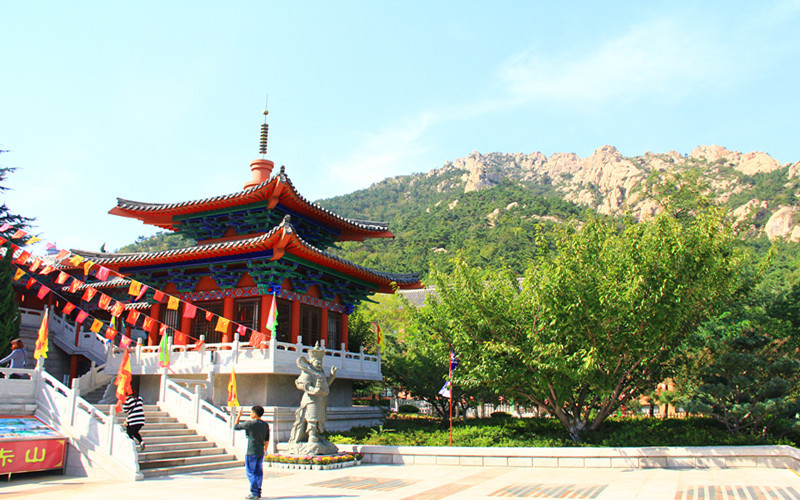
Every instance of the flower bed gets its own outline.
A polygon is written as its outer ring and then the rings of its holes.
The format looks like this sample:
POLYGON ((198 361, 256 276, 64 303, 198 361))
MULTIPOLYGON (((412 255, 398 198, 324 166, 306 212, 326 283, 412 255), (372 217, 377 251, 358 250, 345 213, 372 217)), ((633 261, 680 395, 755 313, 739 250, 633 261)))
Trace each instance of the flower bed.
POLYGON ((306 456, 269 454, 264 457, 264 461, 269 467, 293 469, 325 470, 335 469, 360 465, 363 455, 360 453, 340 453, 336 455, 314 456, 306 456))

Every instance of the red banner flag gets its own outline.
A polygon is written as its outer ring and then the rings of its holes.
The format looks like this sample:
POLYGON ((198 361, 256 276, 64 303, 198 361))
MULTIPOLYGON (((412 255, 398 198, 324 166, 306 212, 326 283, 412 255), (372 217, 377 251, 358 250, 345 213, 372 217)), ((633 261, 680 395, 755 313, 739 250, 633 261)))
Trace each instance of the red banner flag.
POLYGON ((123 335, 121 339, 119 344, 121 348, 126 349, 131 345, 132 339, 128 337, 123 335))
POLYGON ((88 315, 88 313, 82 310, 79 310, 79 312, 77 316, 75 321, 79 324, 81 324, 87 319, 88 315))
POLYGON ((97 278, 103 281, 105 281, 109 278, 110 270, 107 268, 102 266, 98 266, 100 267, 96 274, 97 278))
POLYGON ((265 349, 268 342, 267 336, 263 332, 253 330, 250 337, 249 344, 250 345, 255 348, 265 349))
POLYGON ((141 313, 139 311, 135 310, 130 310, 127 316, 126 321, 128 323, 132 325, 135 325, 141 313))
POLYGON ((248 328, 243 325, 239 325, 236 331, 240 336, 241 337, 245 335, 247 329, 248 328))
POLYGON ((210 322, 211 321, 213 320, 214 314, 208 311, 206 311, 205 314, 205 319, 210 322))
POLYGON ((106 330, 104 337, 112 342, 116 336, 119 332, 114 329, 110 327, 109 326, 106 330))
POLYGON ((163 336, 164 335, 166 334, 168 326, 162 323, 159 329, 159 335, 163 336))
POLYGON ((155 324, 155 320, 151 317, 149 316, 145 316, 143 324, 143 329, 146 331, 151 332, 155 324))
POLYGON ((34 359, 47 358, 49 347, 49 343, 48 339, 49 331, 49 308, 46 308, 44 312, 43 318, 38 332, 38 336, 35 344, 34 359))
POLYGON ((72 303, 68 301, 63 308, 63 314, 68 315, 77 307, 72 303))
POLYGON ((56 260, 58 260, 60 261, 65 259, 69 254, 70 253, 66 250, 62 250, 64 249, 60 250, 56 256, 56 260))
POLYGON ((197 309, 197 307, 187 302, 186 302, 184 306, 184 310, 183 317, 186 318, 190 318, 190 319, 195 317, 197 309))
POLYGON ((43 275, 47 275, 55 270, 55 269, 53 266, 49 265, 45 265, 43 269, 40 272, 39 270, 39 274, 43 275))
POLYGON ((122 404, 128 395, 132 393, 131 382, 132 376, 128 349, 124 349, 123 359, 115 381, 117 387, 116 392, 117 402, 116 409, 117 413, 122 411, 122 404))
POLYGON ((44 297, 50 292, 50 289, 43 285, 42 285, 37 294, 37 296, 40 300, 45 298, 44 297))
POLYGON ((135 301, 139 301, 143 296, 146 292, 149 287, 146 285, 142 285, 140 291, 138 295, 136 296, 135 301))
POLYGON ((31 256, 31 254, 30 253, 26 251, 22 251, 18 257, 14 260, 14 262, 20 265, 24 265, 31 256))
POLYGON ((19 239, 28 234, 28 233, 20 229, 19 228, 11 237, 11 239, 19 239))
POLYGON ((88 287, 85 292, 82 298, 82 300, 87 301, 85 302, 90 302, 97 292, 97 290, 96 289, 92 287, 88 287))
POLYGON ((104 310, 108 310, 108 309, 110 305, 111 297, 101 292, 100 295, 99 299, 98 304, 99 307, 104 310))
POLYGON ((34 258, 32 263, 30 267, 30 271, 33 272, 37 271, 38 268, 42 265, 42 261, 38 258, 34 258))
POLYGON ((76 293, 78 289, 78 288, 84 284, 83 282, 75 278, 74 277, 71 283, 70 282, 69 292, 72 293, 76 293))
POLYGON ((124 312, 124 305, 121 301, 116 301, 110 312, 113 316, 118 317, 124 312))
POLYGON ((58 284, 64 284, 66 281, 70 276, 62 271, 59 271, 59 273, 55 281, 58 284))
POLYGON ((165 295, 162 291, 158 290, 155 290, 154 297, 153 296, 154 301, 159 302, 159 303, 163 301, 165 295))
POLYGON ((25 286, 26 286, 26 289, 30 289, 36 281, 33 277, 30 277, 28 281, 25 286))

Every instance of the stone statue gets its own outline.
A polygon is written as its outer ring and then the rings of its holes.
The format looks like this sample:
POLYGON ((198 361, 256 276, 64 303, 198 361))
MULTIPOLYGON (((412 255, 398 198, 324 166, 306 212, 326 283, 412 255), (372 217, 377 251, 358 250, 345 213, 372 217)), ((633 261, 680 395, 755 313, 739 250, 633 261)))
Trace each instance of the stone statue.
POLYGON ((330 385, 336 377, 336 367, 331 368, 330 376, 326 377, 322 367, 325 350, 320 348, 318 342, 314 349, 310 350, 308 359, 301 357, 297 358, 297 366, 301 369, 301 374, 295 381, 296 387, 304 392, 300 406, 296 412, 296 416, 289 440, 288 453, 302 455, 329 455, 338 453, 338 448, 323 437, 327 413, 327 401, 330 390, 330 385))

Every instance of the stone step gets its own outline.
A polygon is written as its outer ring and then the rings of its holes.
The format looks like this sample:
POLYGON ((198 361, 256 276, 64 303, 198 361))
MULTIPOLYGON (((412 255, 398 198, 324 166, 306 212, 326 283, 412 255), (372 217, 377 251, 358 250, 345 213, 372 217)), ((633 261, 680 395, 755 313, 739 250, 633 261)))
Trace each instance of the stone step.
MULTIPOLYGON (((182 428, 150 429, 146 426, 139 432, 145 440, 151 437, 182 437, 196 435, 196 431, 186 428, 185 424, 176 424, 182 426, 182 428)), ((172 425, 171 423, 166 425, 172 425)))
POLYGON ((140 460, 139 464, 140 470, 164 468, 172 468, 195 465, 211 464, 225 462, 235 461, 236 457, 231 454, 220 453, 222 454, 200 456, 182 457, 155 460, 145 462, 140 460))
MULTIPOLYGON (((157 425, 168 424, 174 424, 179 423, 176 418, 167 416, 153 416, 145 414, 146 427, 153 427, 157 425)), ((123 425, 128 417, 124 414, 116 416, 116 423, 123 425)))
POLYGON ((156 445, 168 445, 175 444, 173 445, 193 443, 207 442, 204 436, 199 435, 195 433, 186 434, 177 436, 172 435, 162 436, 142 436, 145 440, 148 450, 151 444, 156 445))
POLYGON ((145 451, 138 454, 140 463, 157 461, 158 460, 169 460, 179 458, 184 458, 205 456, 214 455, 225 455, 225 449, 214 446, 212 442, 212 446, 205 448, 177 449, 173 447, 165 445, 155 446, 147 446, 145 451), (163 451, 159 449, 153 450, 153 448, 165 448, 163 451))
POLYGON ((206 464, 189 465, 177 467, 169 467, 149 469, 144 469, 140 471, 144 478, 160 477, 161 476, 191 473, 240 467, 244 465, 244 461, 228 461, 224 462, 218 462, 206 464))
MULTIPOLYGON (((146 449, 145 453, 153 452, 154 453, 174 451, 181 451, 192 452, 196 450, 214 449, 217 446, 212 442, 203 440, 201 441, 175 442, 160 443, 156 440, 165 438, 163 438, 152 438, 146 441, 146 449)), ((197 436, 201 438, 203 436, 197 436)))

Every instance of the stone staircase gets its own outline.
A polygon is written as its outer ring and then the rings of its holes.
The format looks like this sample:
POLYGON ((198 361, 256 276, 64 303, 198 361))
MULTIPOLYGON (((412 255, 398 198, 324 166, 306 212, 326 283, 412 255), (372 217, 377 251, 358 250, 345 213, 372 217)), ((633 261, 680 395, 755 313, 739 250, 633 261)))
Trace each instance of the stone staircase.
MULTIPOLYGON (((140 432, 146 445, 144 451, 138 452, 140 472, 146 478, 238 467, 243 466, 244 462, 235 457, 178 421, 156 405, 144 405, 146 424, 140 432)), ((103 412, 108 413, 110 405, 95 405, 103 412)), ((118 422, 124 426, 125 414, 117 415, 118 422)))

